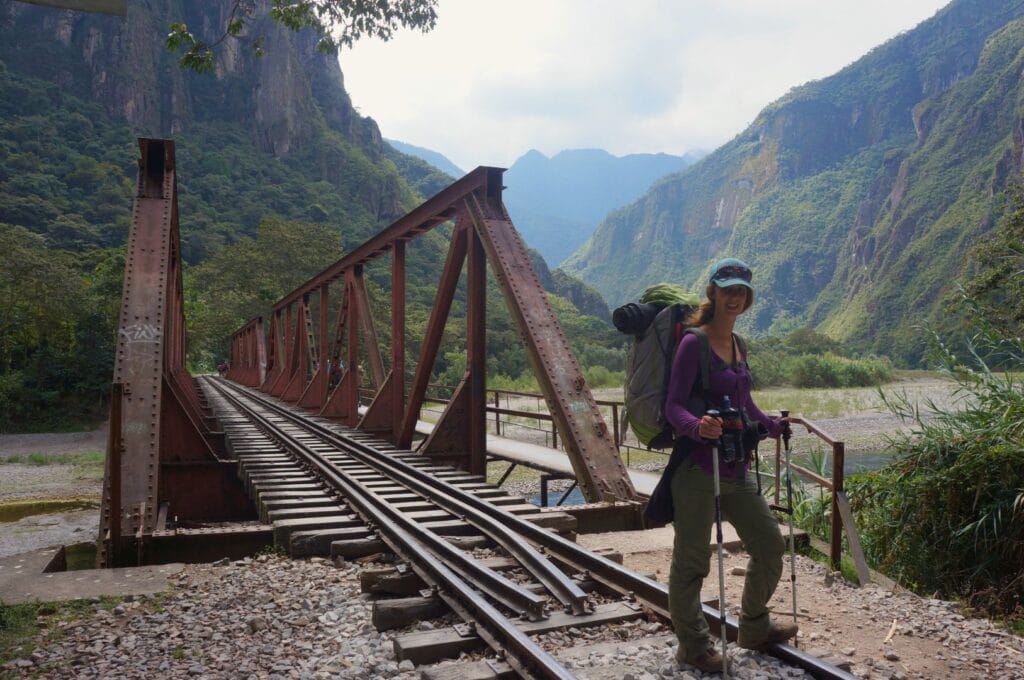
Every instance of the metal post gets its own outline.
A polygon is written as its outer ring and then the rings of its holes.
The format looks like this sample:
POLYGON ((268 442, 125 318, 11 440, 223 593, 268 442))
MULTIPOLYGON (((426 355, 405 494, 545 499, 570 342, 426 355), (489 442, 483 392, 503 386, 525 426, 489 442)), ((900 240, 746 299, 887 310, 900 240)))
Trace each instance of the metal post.
POLYGON ((843 442, 835 442, 833 445, 832 476, 833 491, 832 496, 832 511, 830 545, 830 559, 833 570, 839 570, 841 566, 842 544, 842 519, 838 503, 838 496, 844 492, 844 474, 845 446, 843 442))
POLYGON ((781 472, 781 440, 775 440, 775 472, 774 495, 774 503, 776 506, 780 505, 780 494, 781 472))
POLYGON ((468 420, 468 435, 467 450, 469 454, 468 471, 473 474, 486 474, 486 330, 486 258, 479 234, 472 227, 468 231, 467 274, 467 371, 469 378, 469 394, 468 411, 465 416, 468 420))
POLYGON ((392 251, 392 327, 391 424, 392 438, 397 441, 402 425, 405 397, 405 372, 406 366, 405 347, 406 262, 404 241, 395 241, 392 251))
POLYGON ((617 448, 622 445, 622 439, 619 426, 618 409, 618 404, 614 403, 611 406, 612 410, 613 436, 614 441, 617 448))

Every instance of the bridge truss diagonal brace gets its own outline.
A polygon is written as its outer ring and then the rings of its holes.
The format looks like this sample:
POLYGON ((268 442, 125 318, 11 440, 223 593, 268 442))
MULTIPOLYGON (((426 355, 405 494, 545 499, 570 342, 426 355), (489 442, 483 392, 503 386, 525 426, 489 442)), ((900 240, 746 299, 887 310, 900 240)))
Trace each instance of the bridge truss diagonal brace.
POLYGON ((639 499, 607 426, 585 381, 582 372, 535 272, 524 245, 506 212, 498 191, 492 190, 486 193, 478 191, 465 198, 465 207, 493 268, 509 310, 523 338, 528 357, 563 440, 578 481, 587 500, 592 502, 639 499))

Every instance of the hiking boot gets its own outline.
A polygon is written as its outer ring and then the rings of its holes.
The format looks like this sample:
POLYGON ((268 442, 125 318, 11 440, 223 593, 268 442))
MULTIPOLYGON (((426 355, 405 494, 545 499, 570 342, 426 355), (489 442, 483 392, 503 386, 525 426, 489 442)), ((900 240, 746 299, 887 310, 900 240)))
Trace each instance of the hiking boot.
POLYGON ((759 650, 763 650, 772 644, 786 641, 796 636, 798 631, 798 626, 794 623, 778 623, 772 622, 765 633, 757 636, 751 636, 748 632, 745 636, 744 630, 741 626, 737 641, 738 646, 746 649, 759 650))
MULTIPOLYGON (((692 656, 687 655, 685 647, 681 645, 677 648, 676 659, 677 664, 681 666, 691 666, 696 668, 703 672, 710 673, 720 673, 723 669, 723 658, 719 651, 714 647, 709 646, 700 653, 692 656)), ((731 662, 727 661, 727 670, 731 668, 731 662)))

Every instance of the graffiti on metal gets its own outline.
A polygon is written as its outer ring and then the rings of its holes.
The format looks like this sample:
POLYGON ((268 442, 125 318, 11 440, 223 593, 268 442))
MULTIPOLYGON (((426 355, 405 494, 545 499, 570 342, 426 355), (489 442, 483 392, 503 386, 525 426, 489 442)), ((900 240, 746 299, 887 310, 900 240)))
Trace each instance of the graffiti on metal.
POLYGON ((129 343, 152 343, 159 342, 162 336, 161 330, 151 324, 133 324, 120 329, 118 333, 129 343))

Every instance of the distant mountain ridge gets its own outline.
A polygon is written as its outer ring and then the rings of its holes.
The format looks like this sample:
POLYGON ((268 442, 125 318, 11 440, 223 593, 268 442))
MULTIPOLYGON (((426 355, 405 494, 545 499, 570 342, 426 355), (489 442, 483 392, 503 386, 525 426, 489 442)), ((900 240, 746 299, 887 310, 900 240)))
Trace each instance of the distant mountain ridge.
POLYGON ((588 238, 596 226, 609 212, 634 200, 650 187, 655 180, 686 167, 696 161, 700 154, 677 156, 666 154, 633 154, 617 157, 601 149, 574 149, 562 151, 549 158, 537 150, 531 150, 515 161, 505 174, 505 204, 515 224, 528 243, 539 251, 551 266, 557 266, 588 238))
POLYGON ((599 290, 612 307, 636 296, 647 284, 671 280, 700 290, 711 261, 726 254, 748 259, 755 268, 758 303, 745 321, 746 331, 780 333, 809 323, 860 349, 882 352, 911 361, 921 357, 920 322, 947 323, 944 302, 957 276, 968 268, 964 253, 996 224, 1004 208, 1004 190, 1019 178, 1024 150, 1024 120, 1018 102, 1024 101, 1024 61, 1024 1, 956 0, 914 29, 897 36, 833 76, 798 87, 764 109, 746 130, 693 166, 657 182, 642 198, 611 214, 565 265, 599 290))
POLYGON ((462 177, 466 172, 453 163, 451 160, 439 152, 418 146, 392 139, 383 140, 400 152, 420 159, 430 164, 455 179, 462 177))

